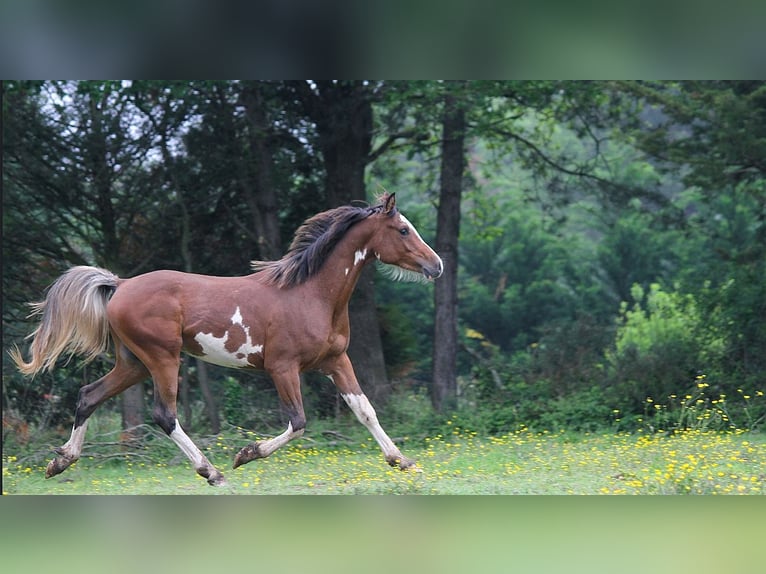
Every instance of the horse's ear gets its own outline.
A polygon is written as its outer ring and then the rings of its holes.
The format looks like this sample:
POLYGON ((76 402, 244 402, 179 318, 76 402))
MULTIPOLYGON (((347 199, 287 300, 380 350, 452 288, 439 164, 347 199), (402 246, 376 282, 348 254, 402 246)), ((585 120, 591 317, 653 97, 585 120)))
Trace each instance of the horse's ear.
POLYGON ((396 207, 395 193, 392 193, 384 198, 384 212, 387 214, 392 214, 396 207))

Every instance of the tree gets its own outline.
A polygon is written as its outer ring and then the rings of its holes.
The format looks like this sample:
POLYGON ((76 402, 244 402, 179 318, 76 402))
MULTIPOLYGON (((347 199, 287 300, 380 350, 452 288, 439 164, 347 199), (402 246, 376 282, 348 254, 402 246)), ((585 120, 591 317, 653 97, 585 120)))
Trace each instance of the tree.
MULTIPOLYGON (((6 93, 15 103, 14 112, 5 114, 5 134, 8 144, 5 150, 9 168, 6 177, 8 195, 5 199, 14 202, 14 216, 24 232, 9 238, 11 244, 32 261, 46 262, 52 277, 71 264, 94 264, 108 268, 119 274, 131 274, 143 268, 152 256, 152 249, 144 234, 149 233, 148 221, 157 206, 156 195, 149 191, 144 163, 152 142, 148 134, 135 126, 136 111, 118 82, 48 82, 31 90, 23 84, 12 85, 6 93)), ((124 428, 129 428, 143 423, 143 391, 138 386, 122 395, 124 428)))
POLYGON ((687 188, 676 200, 675 208, 683 213, 682 230, 686 237, 686 267, 681 274, 681 288, 695 295, 717 337, 726 339, 727 348, 716 368, 730 390, 751 381, 754 385, 761 380, 766 364, 766 284, 763 280, 766 270, 766 99, 766 80, 748 81, 620 82, 618 88, 643 102, 652 114, 650 127, 638 126, 627 135, 665 172, 681 172, 687 188))
POLYGON ((435 311, 434 332, 432 403, 437 412, 451 411, 456 407, 457 385, 458 322, 457 317, 458 240, 460 224, 460 208, 465 162, 466 112, 456 94, 448 91, 444 97, 439 203, 435 249, 443 260, 445 269, 441 278, 437 281, 434 292, 435 311))
MULTIPOLYGON (((325 190, 328 208, 367 198, 364 182, 364 172, 371 158, 373 115, 372 104, 376 88, 374 84, 362 81, 319 81, 312 83, 304 81, 286 82, 286 86, 294 92, 306 115, 316 127, 318 148, 322 154, 325 177, 325 190)), ((348 352, 360 381, 369 396, 378 401, 384 400, 389 390, 378 317, 375 305, 373 267, 363 272, 349 306, 351 329, 352 334, 348 352)))

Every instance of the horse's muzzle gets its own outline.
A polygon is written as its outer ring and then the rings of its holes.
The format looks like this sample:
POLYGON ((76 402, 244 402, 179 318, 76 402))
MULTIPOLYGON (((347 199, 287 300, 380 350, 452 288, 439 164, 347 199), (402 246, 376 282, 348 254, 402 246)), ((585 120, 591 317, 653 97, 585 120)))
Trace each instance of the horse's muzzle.
POLYGON ((423 274, 427 279, 432 280, 437 278, 441 276, 443 272, 443 264, 440 258, 435 265, 423 265, 422 270, 423 274))

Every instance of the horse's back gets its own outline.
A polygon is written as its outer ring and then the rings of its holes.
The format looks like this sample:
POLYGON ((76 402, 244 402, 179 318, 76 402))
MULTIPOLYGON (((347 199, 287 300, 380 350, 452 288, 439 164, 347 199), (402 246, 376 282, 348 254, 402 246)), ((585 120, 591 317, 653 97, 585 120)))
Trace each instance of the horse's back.
POLYGON ((111 326, 120 337, 128 341, 159 343, 180 350, 182 329, 184 325, 209 315, 231 315, 234 310, 228 311, 234 297, 250 284, 244 277, 219 277, 194 274, 170 270, 159 270, 122 280, 109 302, 107 312, 111 326))

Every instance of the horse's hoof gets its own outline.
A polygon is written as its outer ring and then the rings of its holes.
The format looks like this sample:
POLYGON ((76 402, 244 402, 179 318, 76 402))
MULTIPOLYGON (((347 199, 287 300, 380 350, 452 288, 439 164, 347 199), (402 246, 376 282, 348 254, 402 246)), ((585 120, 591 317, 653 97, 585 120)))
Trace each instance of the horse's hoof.
POLYGON ((229 485, 223 474, 219 473, 216 477, 212 477, 207 479, 208 484, 215 487, 224 487, 229 485))
POLYGON ((257 442, 253 442, 242 448, 237 454, 234 459, 232 468, 234 469, 255 459, 264 457, 261 453, 257 442))
POLYGON ((393 467, 398 467, 402 471, 418 472, 422 472, 422 471, 414 460, 402 456, 394 458, 390 459, 387 459, 388 464, 393 467))
POLYGON ((414 460, 408 459, 402 459, 398 465, 399 469, 404 472, 420 473, 424 472, 422 470, 414 460))
POLYGON ((59 474, 68 468, 76 459, 72 459, 67 457, 59 456, 51 460, 46 467, 45 478, 48 479, 59 474))

